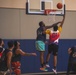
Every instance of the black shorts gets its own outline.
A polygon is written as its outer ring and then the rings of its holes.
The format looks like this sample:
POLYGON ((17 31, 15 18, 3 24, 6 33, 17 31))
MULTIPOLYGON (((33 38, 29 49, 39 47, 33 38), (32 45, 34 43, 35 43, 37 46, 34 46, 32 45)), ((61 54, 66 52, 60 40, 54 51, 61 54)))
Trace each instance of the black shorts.
POLYGON ((7 65, 5 61, 4 61, 0 63, 0 71, 7 71, 8 70, 7 65))
POLYGON ((53 53, 53 55, 57 55, 58 54, 58 50, 59 46, 56 44, 52 44, 48 45, 48 53, 53 53))

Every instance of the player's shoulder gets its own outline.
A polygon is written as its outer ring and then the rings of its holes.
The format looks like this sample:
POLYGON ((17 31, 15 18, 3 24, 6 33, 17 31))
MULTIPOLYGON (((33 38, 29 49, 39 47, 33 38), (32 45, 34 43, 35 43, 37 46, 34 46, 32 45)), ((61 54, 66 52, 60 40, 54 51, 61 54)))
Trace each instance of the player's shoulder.
POLYGON ((62 28, 61 24, 59 27, 58 25, 58 28, 62 28))
POLYGON ((58 28, 59 32, 63 31, 62 30, 62 27, 60 25, 58 28))

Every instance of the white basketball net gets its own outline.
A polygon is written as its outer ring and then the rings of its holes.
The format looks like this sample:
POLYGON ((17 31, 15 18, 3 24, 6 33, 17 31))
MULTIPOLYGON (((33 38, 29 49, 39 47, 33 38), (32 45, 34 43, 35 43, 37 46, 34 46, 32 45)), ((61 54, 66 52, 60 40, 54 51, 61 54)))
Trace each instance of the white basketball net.
MULTIPOLYGON (((48 12, 46 19, 46 20, 48 24, 55 23, 56 19, 56 12, 54 10, 53 14, 50 15, 48 12)), ((51 10, 51 12, 52 12, 52 11, 51 10)))

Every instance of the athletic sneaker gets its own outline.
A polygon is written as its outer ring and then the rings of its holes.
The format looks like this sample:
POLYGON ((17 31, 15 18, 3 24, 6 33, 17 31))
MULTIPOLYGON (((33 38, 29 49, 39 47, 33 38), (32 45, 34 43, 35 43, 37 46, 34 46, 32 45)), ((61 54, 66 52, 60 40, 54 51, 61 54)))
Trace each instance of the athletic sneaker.
POLYGON ((55 74, 57 74, 57 73, 56 69, 52 69, 55 74))
POLYGON ((48 71, 48 69, 44 68, 40 68, 41 71, 48 71))
POLYGON ((51 66, 49 64, 45 64, 47 65, 45 66, 49 68, 51 66))

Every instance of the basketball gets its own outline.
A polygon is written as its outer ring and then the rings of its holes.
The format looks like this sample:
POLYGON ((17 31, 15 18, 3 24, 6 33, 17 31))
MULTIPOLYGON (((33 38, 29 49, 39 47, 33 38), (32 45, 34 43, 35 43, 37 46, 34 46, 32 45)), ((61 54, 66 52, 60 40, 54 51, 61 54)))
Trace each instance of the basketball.
POLYGON ((63 7, 62 3, 58 3, 57 6, 58 9, 61 9, 63 7))

